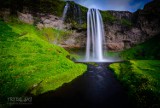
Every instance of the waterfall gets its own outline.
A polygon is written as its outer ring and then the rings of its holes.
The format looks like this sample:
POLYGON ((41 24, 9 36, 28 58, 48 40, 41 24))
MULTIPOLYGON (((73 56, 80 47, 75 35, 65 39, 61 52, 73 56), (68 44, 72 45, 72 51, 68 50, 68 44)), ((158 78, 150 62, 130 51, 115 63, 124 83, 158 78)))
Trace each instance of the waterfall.
POLYGON ((63 11, 62 19, 65 23, 66 20, 66 22, 70 22, 72 20, 76 21, 78 24, 82 24, 81 11, 80 7, 76 4, 74 2, 68 1, 67 1, 63 11), (73 3, 75 4, 72 4, 73 3))
POLYGON ((70 6, 69 2, 66 2, 66 4, 64 8, 62 19, 64 21, 65 21, 67 14, 67 12, 70 6))
POLYGON ((86 61, 103 61, 104 59, 104 48, 105 44, 104 29, 102 18, 100 13, 98 9, 89 9, 87 13, 87 41, 86 46, 87 44, 86 49, 86 61))

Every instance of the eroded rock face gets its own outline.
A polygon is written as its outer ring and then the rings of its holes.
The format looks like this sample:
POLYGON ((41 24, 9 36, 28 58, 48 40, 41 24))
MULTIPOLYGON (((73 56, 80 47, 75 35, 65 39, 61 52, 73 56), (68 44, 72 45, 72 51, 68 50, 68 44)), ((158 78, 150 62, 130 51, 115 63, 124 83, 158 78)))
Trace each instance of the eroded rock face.
MULTIPOLYGON (((137 27, 131 27, 129 28, 122 25, 117 24, 109 25, 111 24, 107 24, 105 25, 106 37, 106 42, 111 44, 112 42, 115 46, 115 43, 121 43, 121 44, 119 47, 115 47, 115 51, 120 50, 121 50, 132 47, 133 45, 137 44, 146 40, 146 36, 147 36, 144 32, 137 27), (126 46, 125 42, 126 40, 130 41, 130 46, 127 46, 126 48, 125 44, 126 46), (122 42, 123 44, 122 46, 122 42)), ((111 49, 111 45, 110 47, 108 43, 107 45, 108 49, 114 50, 113 47, 111 49)))
POLYGON ((156 35, 160 33, 160 13, 159 15, 160 11, 160 2, 159 0, 155 0, 151 2, 146 5, 145 6, 143 10, 138 10, 138 11, 134 13, 134 17, 132 18, 137 19, 133 22, 138 26, 139 26, 141 30, 147 34, 147 35, 152 36, 156 35))
POLYGON ((118 51, 116 50, 121 50, 132 47, 133 46, 136 44, 137 44, 141 43, 150 38, 153 36, 160 34, 160 14, 159 16, 160 10, 160 6, 157 6, 160 4, 160 0, 156 0, 149 3, 145 6, 143 10, 139 10, 134 13, 126 12, 127 11, 122 12, 114 11, 110 11, 111 14, 119 20, 125 19, 126 20, 131 22, 132 24, 132 26, 128 26, 121 24, 116 21, 112 23, 107 22, 103 25, 105 25, 106 39, 107 43, 110 43, 108 44, 107 45, 108 49, 118 51), (120 43, 123 43, 124 45, 125 46, 119 44, 120 43), (118 48, 118 43, 119 45, 119 47, 118 48))
POLYGON ((112 51, 116 51, 114 50, 119 51, 120 51, 124 49, 124 44, 125 43, 121 42, 112 43, 114 42, 110 43, 107 43, 107 49, 112 51))
MULTIPOLYGON (((137 44, 141 43, 150 38, 153 36, 160 34, 160 5, 159 7, 160 1, 158 0, 154 0, 145 6, 143 10, 139 10, 134 13, 129 12, 125 11, 109 11, 109 13, 115 17, 117 21, 111 22, 113 23, 107 22, 104 23, 105 30, 105 34, 107 45, 108 50, 116 51, 120 51, 132 47, 137 44), (133 25, 125 25, 120 21, 125 20, 131 23, 133 25)), ((32 23, 34 19, 34 21, 39 29, 41 29, 45 27, 50 27, 60 29, 67 29, 67 30, 72 28, 70 24, 65 23, 64 25, 63 21, 58 17, 53 15, 40 14, 39 12, 38 17, 38 22, 37 19, 28 14, 21 14, 21 18, 20 16, 19 18, 27 22, 32 23)), ((73 30, 73 33, 59 44, 64 47, 68 47, 72 48, 77 47, 85 47, 86 45, 87 30, 73 30)))
POLYGON ((69 25, 65 25, 62 20, 58 17, 53 15, 49 15, 39 14, 39 19, 40 17, 39 21, 40 20, 37 24, 37 27, 40 29, 45 28, 49 28, 64 29, 69 29, 69 25))
MULTIPOLYGON (((70 30, 71 28, 71 24, 67 23, 65 23, 61 20, 62 19, 58 17, 53 15, 47 14, 48 15, 41 13, 37 13, 36 17, 31 14, 27 13, 22 13, 18 12, 18 18, 23 22, 30 24, 34 24, 38 27, 37 28, 41 29, 46 28, 52 28, 57 29, 70 30)), ((58 43, 55 43, 63 47, 72 48, 78 48, 85 47, 86 39, 86 29, 85 31, 83 30, 80 32, 79 32, 76 30, 72 30, 72 34, 70 36, 66 37, 66 39, 58 43)))
POLYGON ((87 36, 86 31, 78 32, 74 30, 72 34, 64 41, 59 44, 63 47, 70 48, 83 48, 87 46, 85 46, 86 44, 86 36, 87 38, 86 34, 87 36))
POLYGON ((70 29, 70 24, 64 24, 62 20, 58 17, 53 15, 40 13, 37 13, 37 16, 35 16, 29 13, 24 13, 18 12, 18 18, 23 22, 30 24, 34 24, 40 29, 45 28, 49 28, 64 29, 70 29))
POLYGON ((27 13, 26 14, 18 12, 18 17, 20 21, 30 24, 33 24, 34 22, 33 16, 31 14, 27 13))
POLYGON ((133 14, 131 12, 127 11, 109 11, 109 13, 118 19, 123 19, 132 20, 133 14))

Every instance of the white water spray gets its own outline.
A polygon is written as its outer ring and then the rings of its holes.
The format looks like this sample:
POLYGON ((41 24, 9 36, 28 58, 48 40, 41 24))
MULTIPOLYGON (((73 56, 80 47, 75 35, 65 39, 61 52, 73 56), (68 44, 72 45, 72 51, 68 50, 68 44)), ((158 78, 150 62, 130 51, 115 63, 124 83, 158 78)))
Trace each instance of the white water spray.
POLYGON ((104 33, 104 28, 102 18, 100 12, 99 13, 98 9, 89 9, 87 15, 87 42, 86 46, 87 44, 86 51, 86 61, 103 61, 104 59, 104 44, 105 40, 104 33))

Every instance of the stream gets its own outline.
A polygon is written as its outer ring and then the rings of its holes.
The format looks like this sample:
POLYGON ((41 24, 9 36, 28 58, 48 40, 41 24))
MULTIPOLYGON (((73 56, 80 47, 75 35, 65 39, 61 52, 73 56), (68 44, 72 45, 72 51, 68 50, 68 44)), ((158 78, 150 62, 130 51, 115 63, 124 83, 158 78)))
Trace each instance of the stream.
POLYGON ((112 71, 107 68, 109 64, 110 63, 98 63, 94 65, 88 64, 88 67, 87 72, 72 81, 72 82, 65 84, 61 87, 54 91, 50 91, 48 92, 33 98, 33 103, 28 107, 33 107, 38 108, 36 107, 53 108, 132 108, 132 106, 129 101, 129 99, 125 90, 119 82, 115 77, 112 71))

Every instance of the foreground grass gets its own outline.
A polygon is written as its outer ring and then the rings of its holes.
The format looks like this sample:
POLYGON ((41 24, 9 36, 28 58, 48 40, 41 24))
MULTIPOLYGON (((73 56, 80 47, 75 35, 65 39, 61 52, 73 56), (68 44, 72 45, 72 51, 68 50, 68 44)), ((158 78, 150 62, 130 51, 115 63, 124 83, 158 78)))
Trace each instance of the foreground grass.
POLYGON ((117 77, 128 90, 129 91, 129 95, 133 100, 135 102, 136 108, 150 108, 160 106, 160 85, 160 61, 156 60, 132 60, 122 63, 115 63, 110 65, 110 67, 115 73, 115 74, 117 77))
POLYGON ((159 39, 160 41, 160 36, 156 36, 151 39, 130 49, 124 51, 120 53, 120 55, 124 60, 128 60, 126 62, 120 63, 116 63, 112 64, 109 66, 114 72, 118 80, 127 88, 129 96, 130 96, 133 101, 136 108, 159 108, 160 106, 160 59, 160 46, 159 39))
POLYGON ((1 99, 5 102, 8 97, 23 96, 29 91, 33 94, 36 95, 46 92, 50 90, 54 90, 59 87, 64 83, 70 82, 72 80, 86 71, 86 66, 82 64, 76 64, 67 58, 69 55, 70 57, 69 53, 62 48, 55 45, 50 44, 46 41, 42 40, 39 36, 41 34, 34 26, 21 23, 20 22, 12 23, 7 24, 1 21, 0 22, 0 59, 0 86, 0 95, 1 99))

